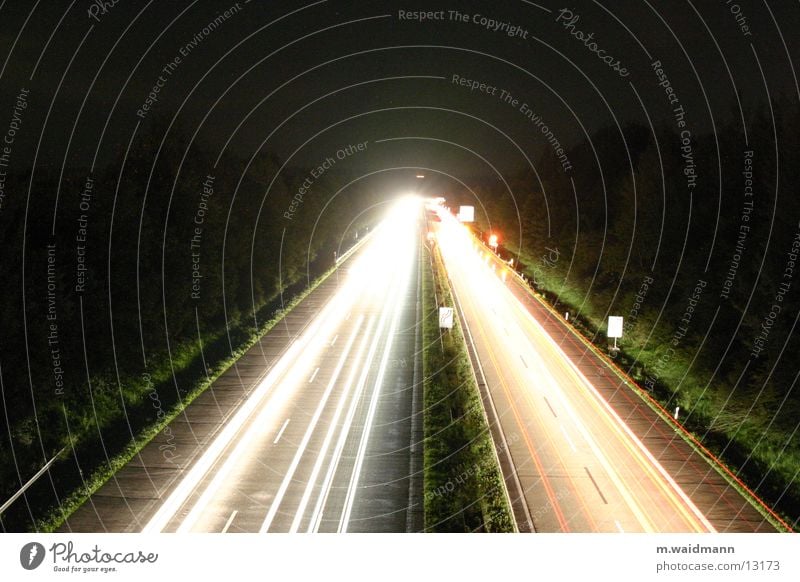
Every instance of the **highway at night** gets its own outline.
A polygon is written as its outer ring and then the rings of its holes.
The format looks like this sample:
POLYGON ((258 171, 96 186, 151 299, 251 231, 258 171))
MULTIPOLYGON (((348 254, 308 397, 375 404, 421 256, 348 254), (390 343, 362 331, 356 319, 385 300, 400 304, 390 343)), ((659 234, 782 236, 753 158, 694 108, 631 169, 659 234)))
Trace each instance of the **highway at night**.
POLYGON ((487 248, 479 244, 449 212, 441 210, 437 236, 451 284, 478 357, 478 380, 488 391, 490 418, 498 423, 492 432, 499 450, 515 515, 521 530, 551 532, 695 532, 772 530, 768 522, 674 431, 617 379, 616 385, 608 367, 544 307, 531 297, 514 273, 487 248), (613 403, 609 403, 594 384, 612 386, 613 403), (640 438, 630 426, 646 431, 640 438), (671 471, 680 474, 681 485, 671 471))
MULTIPOLYGON (((171 432, 188 441, 177 448, 185 452, 195 445, 197 452, 179 468, 169 472, 157 449, 164 441, 158 437, 134 460, 67 522, 72 532, 105 528, 109 531, 300 532, 417 531, 422 529, 420 495, 422 475, 417 388, 415 384, 419 203, 405 201, 396 205, 386 220, 306 301, 319 306, 306 316, 270 364, 263 345, 254 347, 229 375, 216 382, 205 401, 196 401, 172 423, 171 432), (250 389, 207 436, 190 441, 197 428, 214 422, 212 399, 241 394, 243 384, 250 389), (257 375, 237 382, 233 375, 244 372, 257 375)), ((268 342, 271 334, 282 338, 282 324, 261 341, 268 342)))

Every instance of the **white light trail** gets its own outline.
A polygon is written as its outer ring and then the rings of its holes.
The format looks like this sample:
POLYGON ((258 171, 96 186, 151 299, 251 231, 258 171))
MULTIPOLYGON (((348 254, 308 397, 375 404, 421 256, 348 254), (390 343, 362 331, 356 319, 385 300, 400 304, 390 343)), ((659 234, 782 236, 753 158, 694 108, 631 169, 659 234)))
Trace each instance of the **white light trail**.
POLYGON ((334 295, 302 334, 290 344, 286 351, 272 367, 247 399, 221 429, 208 447, 193 464, 144 527, 142 532, 158 532, 164 530, 193 496, 210 471, 225 459, 185 519, 181 521, 178 531, 190 531, 217 491, 223 484, 248 446, 268 428, 280 421, 279 413, 296 394, 301 385, 308 384, 309 365, 324 348, 334 345, 338 336, 335 332, 344 320, 349 319, 353 309, 363 297, 363 291, 370 288, 377 277, 391 280, 397 265, 395 258, 399 251, 398 240, 402 240, 401 232, 409 233, 411 221, 419 211, 419 201, 405 200, 394 207, 387 218, 373 230, 371 240, 357 255, 343 264, 349 272, 334 295), (256 412, 259 418, 241 435, 243 429, 256 412), (239 443, 229 450, 237 438, 239 443))
POLYGON ((313 434, 330 396, 337 384, 339 376, 348 359, 353 345, 360 331, 364 316, 360 314, 354 330, 347 342, 346 346, 339 359, 333 374, 321 398, 298 447, 294 457, 275 496, 265 519, 259 531, 264 534, 269 528, 279 508, 287 489, 291 483, 300 461, 313 434))
MULTIPOLYGON (((318 452, 316 460, 290 529, 290 534, 298 531, 306 508, 314 489, 320 471, 337 428, 339 419, 348 399, 365 350, 368 344, 373 341, 373 331, 374 317, 369 322, 360 344, 356 355, 351 364, 351 369, 340 397, 334 414, 323 442, 318 452)), ((362 366, 367 370, 370 365, 369 361, 362 366)))
MULTIPOLYGON (((342 533, 347 531, 354 503, 362 468, 385 375, 394 340, 402 311, 404 306, 402 299, 406 294, 412 272, 413 260, 415 255, 413 242, 416 235, 415 230, 406 228, 397 232, 394 240, 400 250, 392 266, 400 276, 401 283, 393 286, 395 293, 388 305, 394 305, 392 318, 372 395, 363 433, 356 456, 356 460, 347 493, 344 508, 340 519, 338 531, 342 533)), ((409 208, 409 212, 418 212, 418 204, 409 208)))
MULTIPOLYGON (((443 213, 438 239, 448 268, 463 273, 481 275, 469 277, 469 283, 480 303, 501 306, 502 314, 513 321, 521 319, 533 325, 541 337, 559 358, 565 361, 577 380, 576 384, 582 388, 590 399, 598 403, 606 414, 608 425, 613 428, 622 442, 632 444, 631 451, 642 467, 650 467, 654 473, 654 482, 660 483, 668 499, 673 497, 676 507, 685 507, 707 531, 714 532, 713 526, 659 462, 566 354, 562 348, 505 285, 502 276, 489 276, 491 272, 485 267, 489 254, 473 252, 474 242, 449 213, 443 213)), ((632 500, 624 484, 569 402, 566 396, 526 334, 521 332, 504 342, 509 350, 525 349, 537 359, 539 373, 535 375, 540 381, 544 379, 589 447, 643 526, 649 521, 640 507, 632 500)), ((498 323, 499 318, 489 318, 491 326, 498 323)), ((502 334, 498 332, 497 337, 502 338, 502 334)))

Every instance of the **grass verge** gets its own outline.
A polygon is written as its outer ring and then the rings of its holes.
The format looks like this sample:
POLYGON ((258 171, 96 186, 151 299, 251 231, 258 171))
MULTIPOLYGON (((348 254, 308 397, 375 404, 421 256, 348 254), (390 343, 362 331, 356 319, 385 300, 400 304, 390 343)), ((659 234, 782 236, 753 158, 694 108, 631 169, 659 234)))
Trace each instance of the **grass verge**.
MULTIPOLYGON (((791 531, 787 524, 796 519, 784 510, 796 503, 785 486, 796 471, 796 466, 785 458, 778 460, 775 451, 787 452, 783 440, 777 435, 769 435, 764 427, 769 424, 762 419, 749 417, 724 427, 718 421, 720 408, 714 405, 728 400, 714 392, 718 387, 709 387, 691 373, 692 358, 676 349, 668 367, 664 366, 663 352, 653 348, 642 350, 629 338, 614 360, 621 379, 670 425, 672 420, 667 411, 677 406, 693 413, 681 422, 690 437, 685 440, 702 456, 709 459, 714 469, 748 500, 779 531, 791 531), (759 484, 767 503, 774 503, 774 515, 754 498, 747 482, 759 484), (651 389, 644 388, 641 384, 646 378, 652 383, 651 389), (742 462, 750 464, 742 470, 742 462)), ((521 271, 531 280, 536 276, 537 290, 532 292, 552 310, 562 315, 564 311, 570 312, 570 324, 584 342, 602 357, 607 358, 608 340, 604 331, 605 322, 592 314, 597 307, 580 294, 580 290, 566 284, 561 273, 554 269, 537 269, 530 267, 521 271)), ((536 258, 509 245, 506 250, 518 256, 523 265, 536 265, 536 258)))
MULTIPOLYGON (((307 288, 296 295, 266 322, 254 330, 251 321, 235 321, 229 324, 226 329, 203 338, 203 354, 196 342, 178 347, 171 362, 165 361, 156 366, 150 375, 151 381, 131 380, 143 384, 133 389, 144 394, 144 399, 160 385, 173 382, 172 375, 192 375, 196 379, 191 389, 176 403, 156 416, 156 420, 140 430, 134 439, 125 444, 121 450, 111 456, 107 462, 102 463, 83 479, 84 484, 72 490, 61 502, 60 506, 52 508, 35 521, 35 531, 48 533, 56 530, 64 524, 65 520, 168 425, 188 406, 293 309, 335 271, 337 267, 331 267, 311 283, 307 288), (209 348, 215 344, 228 346, 228 335, 234 338, 243 338, 233 352, 227 351, 227 355, 217 359, 212 363, 202 361, 209 358, 209 348)), ((71 463, 70 457, 80 449, 91 448, 91 444, 80 442, 71 442, 68 447, 69 452, 63 453, 64 463, 71 463)), ((145 402, 143 406, 150 407, 150 402, 145 402)))
POLYGON ((438 301, 443 305, 453 305, 443 264, 437 250, 429 252, 426 248, 422 268, 423 316, 424 498, 425 532, 513 532, 514 526, 494 448, 462 334, 458 326, 442 335, 438 326, 438 301))

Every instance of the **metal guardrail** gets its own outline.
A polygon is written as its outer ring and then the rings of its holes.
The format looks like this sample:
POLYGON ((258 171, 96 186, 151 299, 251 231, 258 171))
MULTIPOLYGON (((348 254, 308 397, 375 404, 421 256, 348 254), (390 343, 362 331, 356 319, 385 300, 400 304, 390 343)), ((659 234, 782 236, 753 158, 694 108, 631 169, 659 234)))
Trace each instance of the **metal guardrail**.
POLYGON ((335 260, 335 265, 338 266, 342 262, 346 260, 366 243, 377 229, 372 229, 357 242, 352 246, 344 253, 340 257, 337 253, 335 260))
POLYGON ((0 507, 0 515, 4 512, 29 488, 47 471, 64 452, 68 448, 65 446, 22 486, 22 488, 13 495, 4 503, 0 507))

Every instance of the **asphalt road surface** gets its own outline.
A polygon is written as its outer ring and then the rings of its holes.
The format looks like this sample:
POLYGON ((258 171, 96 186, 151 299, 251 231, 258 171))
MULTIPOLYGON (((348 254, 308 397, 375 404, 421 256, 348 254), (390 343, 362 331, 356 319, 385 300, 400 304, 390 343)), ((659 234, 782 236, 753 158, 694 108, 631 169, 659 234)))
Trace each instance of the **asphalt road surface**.
POLYGON ((291 532, 401 532, 422 530, 422 443, 419 344, 419 207, 400 205, 359 250, 254 347, 124 468, 66 521, 64 531, 291 532), (175 448, 165 455, 167 441, 175 448))
POLYGON ((700 455, 614 373, 606 363, 572 332, 561 318, 539 303, 495 255, 475 242, 448 213, 443 213, 437 237, 466 332, 493 433, 519 531, 556 532, 644 532, 775 531, 768 521, 700 455))

